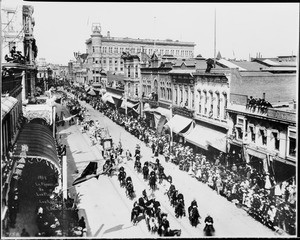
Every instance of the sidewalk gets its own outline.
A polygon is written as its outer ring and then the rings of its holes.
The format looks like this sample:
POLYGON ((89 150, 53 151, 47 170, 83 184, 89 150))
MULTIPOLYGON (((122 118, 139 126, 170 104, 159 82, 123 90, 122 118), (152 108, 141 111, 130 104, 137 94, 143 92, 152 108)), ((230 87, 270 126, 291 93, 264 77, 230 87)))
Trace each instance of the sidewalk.
POLYGON ((60 143, 67 145, 66 157, 67 155, 67 185, 69 196, 74 199, 76 204, 78 208, 78 216, 79 220, 82 216, 86 219, 85 220, 87 228, 87 236, 91 236, 91 230, 88 222, 88 218, 85 209, 80 208, 81 199, 82 195, 77 193, 76 188, 77 186, 72 185, 75 179, 79 177, 83 171, 90 161, 98 161, 98 172, 102 167, 104 162, 98 144, 92 145, 89 137, 87 133, 81 133, 80 125, 75 124, 70 126, 67 122, 64 126, 59 126, 57 133, 60 143))

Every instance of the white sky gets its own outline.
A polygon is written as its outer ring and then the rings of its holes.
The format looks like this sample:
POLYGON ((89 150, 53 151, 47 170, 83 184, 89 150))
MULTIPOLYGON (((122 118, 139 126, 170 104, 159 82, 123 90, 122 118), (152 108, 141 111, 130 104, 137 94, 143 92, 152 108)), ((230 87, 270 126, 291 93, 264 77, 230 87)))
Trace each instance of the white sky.
POLYGON ((222 57, 244 59, 249 60, 249 55, 254 58, 259 51, 265 57, 275 57, 281 55, 289 55, 298 53, 299 43, 299 3, 167 3, 133 3, 61 2, 36 2, 17 0, 2 0, 2 4, 16 5, 21 4, 34 6, 34 16, 36 24, 34 30, 34 36, 37 42, 38 50, 38 58, 45 57, 47 62, 62 64, 67 64, 68 60, 74 59, 73 52, 78 51, 82 53, 86 52, 85 41, 90 37, 92 23, 100 23, 102 28, 102 34, 106 35, 109 30, 112 37, 146 38, 163 40, 167 39, 195 42, 195 55, 200 54, 204 57, 214 57, 214 14, 215 8, 217 15, 217 44, 217 52, 220 51, 222 57))

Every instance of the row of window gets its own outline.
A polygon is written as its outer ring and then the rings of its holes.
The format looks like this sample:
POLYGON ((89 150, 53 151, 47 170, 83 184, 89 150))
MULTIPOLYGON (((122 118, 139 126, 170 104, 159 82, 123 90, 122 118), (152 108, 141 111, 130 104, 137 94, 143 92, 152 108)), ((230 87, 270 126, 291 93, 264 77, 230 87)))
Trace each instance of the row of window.
POLYGON ((167 88, 161 87, 160 90, 160 98, 168 100, 172 100, 172 93, 171 88, 167 88))
POLYGON ((135 68, 135 72, 133 73, 134 68, 130 66, 128 66, 127 71, 127 75, 129 79, 131 76, 135 78, 138 78, 139 76, 138 66, 136 64, 135 68))
MULTIPOLYGON (((215 117, 220 118, 221 110, 221 98, 219 93, 217 91, 216 96, 216 97, 213 96, 213 92, 212 91, 208 93, 206 91, 198 91, 199 97, 199 105, 198 110, 199 114, 202 114, 207 115, 210 117, 215 117), (210 98, 210 102, 208 102, 209 97, 210 98), (215 112, 214 107, 216 107, 216 111, 215 112), (215 105, 214 101, 216 101, 215 105)), ((191 94, 189 96, 188 88, 182 89, 184 88, 178 88, 180 89, 175 88, 175 104, 184 107, 184 106, 194 108, 194 92, 195 91, 191 90, 191 94), (191 100, 191 102, 189 105, 189 100, 191 100)), ((227 115, 225 114, 228 100, 227 99, 227 94, 223 94, 224 103, 223 110, 224 111, 223 118, 226 119, 227 115)))
POLYGON ((94 46, 92 47, 93 53, 116 53, 129 52, 133 54, 136 53, 144 52, 150 55, 151 55, 155 52, 160 54, 161 55, 165 55, 163 54, 170 55, 185 57, 193 57, 193 51, 191 50, 185 50, 163 49, 145 48, 137 47, 139 48, 131 47, 111 47, 113 46, 107 47, 108 46, 98 47, 94 46))
MULTIPOLYGON (((265 146, 266 147, 268 143, 268 141, 270 141, 270 145, 273 151, 274 150, 279 151, 280 149, 280 136, 278 131, 271 131, 269 138, 268 138, 266 129, 261 128, 255 129, 255 127, 253 126, 248 126, 249 131, 245 133, 245 141, 252 143, 258 144, 264 147, 265 146)), ((295 157, 296 155, 296 137, 292 134, 290 133, 294 131, 289 131, 288 138, 288 151, 289 155, 295 157)), ((241 125, 236 125, 236 138, 240 140, 243 140, 243 129, 241 125)))
MULTIPOLYGON (((92 58, 92 62, 98 64, 99 62, 99 64, 103 63, 104 64, 108 63, 112 65, 114 61, 115 64, 118 64, 118 60, 113 60, 112 58, 108 58, 108 60, 106 59, 92 58)), ((124 64, 122 60, 120 60, 120 65, 123 65, 124 64)))

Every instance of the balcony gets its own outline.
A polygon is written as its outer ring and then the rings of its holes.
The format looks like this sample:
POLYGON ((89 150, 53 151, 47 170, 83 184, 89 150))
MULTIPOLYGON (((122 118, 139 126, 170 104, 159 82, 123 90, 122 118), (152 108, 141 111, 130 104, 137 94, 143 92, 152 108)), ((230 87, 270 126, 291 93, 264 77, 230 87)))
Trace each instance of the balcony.
POLYGON ((274 121, 275 120, 286 123, 291 123, 295 124, 296 122, 296 112, 294 112, 279 110, 275 108, 268 108, 262 109, 259 107, 254 108, 256 109, 250 108, 248 108, 244 105, 239 105, 231 102, 228 106, 227 109, 228 112, 233 112, 246 115, 250 115, 255 116, 261 118, 270 119, 274 121))

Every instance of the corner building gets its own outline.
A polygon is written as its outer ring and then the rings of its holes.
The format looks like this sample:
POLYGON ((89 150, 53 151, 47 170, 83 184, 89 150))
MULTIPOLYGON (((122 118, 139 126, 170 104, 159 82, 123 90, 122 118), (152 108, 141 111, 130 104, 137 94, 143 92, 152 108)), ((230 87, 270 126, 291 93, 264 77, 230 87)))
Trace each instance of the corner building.
POLYGON ((94 24, 92 28, 92 33, 90 38, 86 42, 86 52, 88 53, 87 62, 88 74, 87 72, 88 81, 92 80, 95 81, 100 80, 100 73, 101 69, 119 74, 124 72, 124 62, 121 57, 123 52, 128 52, 131 54, 137 54, 142 52, 148 54, 150 57, 155 51, 160 57, 166 54, 170 54, 177 58, 189 58, 194 56, 194 50, 195 44, 192 42, 182 42, 177 40, 175 41, 169 39, 165 40, 141 39, 136 39, 125 37, 126 38, 112 37, 108 31, 106 36, 102 36, 100 24, 94 24))

